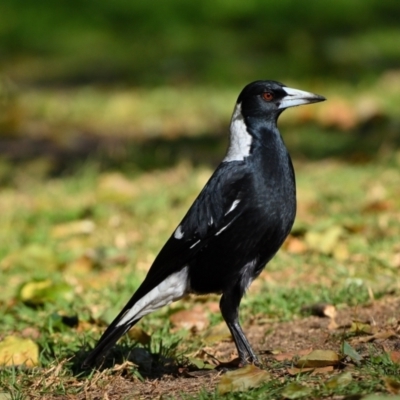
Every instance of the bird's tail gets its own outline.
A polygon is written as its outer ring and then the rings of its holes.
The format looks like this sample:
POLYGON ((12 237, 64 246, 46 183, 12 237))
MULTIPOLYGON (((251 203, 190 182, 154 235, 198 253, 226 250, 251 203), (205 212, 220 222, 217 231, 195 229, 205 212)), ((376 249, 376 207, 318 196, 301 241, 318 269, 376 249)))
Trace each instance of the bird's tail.
POLYGON ((131 321, 125 324, 118 325, 119 318, 117 317, 115 321, 109 326, 103 334, 93 350, 91 351, 82 364, 82 368, 86 369, 92 367, 100 357, 106 353, 111 347, 115 345, 119 338, 123 335, 134 325, 141 319, 139 317, 137 320, 131 321))

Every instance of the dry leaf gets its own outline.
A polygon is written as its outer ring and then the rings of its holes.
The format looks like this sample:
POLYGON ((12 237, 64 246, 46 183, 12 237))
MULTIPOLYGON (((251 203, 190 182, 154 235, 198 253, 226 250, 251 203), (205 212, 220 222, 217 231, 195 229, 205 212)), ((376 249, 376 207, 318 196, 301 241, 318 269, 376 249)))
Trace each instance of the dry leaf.
POLYGON ((19 294, 19 299, 23 302, 30 305, 36 306, 51 302, 53 303, 60 300, 69 301, 67 302, 74 300, 74 292, 72 287, 66 283, 61 282, 57 284, 49 279, 45 280, 35 281, 25 283, 20 289, 19 294))
POLYGON ((392 330, 388 330, 386 331, 381 331, 369 336, 361 337, 356 339, 356 342, 360 343, 364 343, 371 342, 375 340, 385 340, 393 337, 397 337, 397 334, 392 330))
POLYGON ((383 380, 385 384, 385 386, 388 392, 392 394, 400 394, 400 382, 392 378, 388 377, 384 377, 383 380))
POLYGON ((305 242, 297 237, 290 235, 289 236, 284 243, 284 247, 287 252, 294 254, 302 254, 306 252, 308 248, 305 242))
POLYGON ((142 329, 140 327, 134 326, 128 332, 128 336, 133 340, 143 345, 145 345, 149 344, 151 340, 151 336, 149 335, 142 329))
POLYGON ((329 255, 332 254, 340 239, 344 231, 343 227, 336 225, 334 225, 329 228, 323 231, 310 231, 306 232, 305 237, 305 241, 309 247, 311 249, 323 254, 329 255))
POLYGON ((6 366, 17 365, 24 365, 28 367, 32 367, 38 365, 39 353, 39 349, 37 344, 30 339, 21 338, 14 336, 6 336, 0 343, 0 365, 6 366))
POLYGON ((212 344, 226 340, 231 340, 232 338, 231 334, 225 322, 222 322, 212 327, 204 334, 203 338, 203 342, 208 345, 212 344))
POLYGON ((368 324, 358 321, 353 321, 349 330, 349 332, 357 334, 371 334, 372 332, 372 328, 370 324, 368 324))
POLYGON ((79 220, 61 224, 54 226, 51 233, 53 237, 58 239, 76 235, 87 235, 93 233, 95 229, 95 223, 90 220, 79 220))
POLYGON ((392 362, 398 364, 400 364, 400 351, 391 351, 389 354, 389 356, 392 362))
POLYGON ((296 363, 296 367, 300 368, 304 368, 308 367, 315 368, 338 365, 340 359, 339 355, 335 352, 330 350, 313 350, 312 352, 306 355, 301 357, 296 363))
POLYGON ((240 391, 245 391, 251 388, 258 387, 264 382, 270 379, 270 374, 267 372, 251 364, 241 368, 233 371, 229 371, 224 375, 222 376, 221 380, 218 385, 217 389, 219 394, 223 394, 231 392, 240 391))
POLYGON ((349 372, 345 372, 334 376, 325 382, 325 386, 329 389, 333 390, 342 387, 346 386, 351 383, 352 379, 352 374, 349 372))
POLYGON ((307 396, 311 393, 311 388, 304 386, 299 383, 295 382, 291 382, 293 383, 288 384, 283 390, 281 394, 283 398, 288 399, 296 399, 307 396))
POLYGON ((204 310, 201 306, 199 307, 195 307, 190 310, 182 310, 172 314, 170 317, 170 320, 174 327, 182 329, 194 329, 197 331, 203 330, 209 326, 209 320, 204 310))

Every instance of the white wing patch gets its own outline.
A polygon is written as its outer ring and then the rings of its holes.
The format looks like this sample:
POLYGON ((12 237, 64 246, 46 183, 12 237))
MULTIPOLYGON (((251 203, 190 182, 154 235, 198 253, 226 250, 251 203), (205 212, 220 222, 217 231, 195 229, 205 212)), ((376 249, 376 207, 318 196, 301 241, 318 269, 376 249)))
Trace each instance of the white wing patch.
POLYGON ((197 241, 193 244, 190 246, 190 249, 194 248, 199 242, 200 244, 200 240, 197 241))
POLYGON ((241 105, 242 104, 238 103, 235 108, 232 116, 230 128, 230 142, 227 153, 223 161, 227 162, 236 161, 242 161, 246 157, 250 155, 250 150, 252 142, 252 137, 247 130, 241 110, 241 105))
POLYGON ((236 200, 235 200, 232 204, 230 208, 225 214, 225 216, 234 210, 240 202, 242 200, 238 199, 236 200))
POLYGON ((131 309, 128 310, 116 326, 120 326, 142 317, 152 312, 181 298, 189 292, 188 273, 188 267, 185 267, 181 270, 172 274, 138 301, 134 305, 131 309))
POLYGON ((182 239, 184 235, 184 231, 183 233, 182 228, 180 224, 175 231, 174 234, 174 238, 180 240, 178 239, 182 239))
POLYGON ((217 236, 221 233, 226 229, 230 226, 229 225, 234 221, 229 222, 226 226, 225 226, 218 231, 215 235, 216 236, 217 236))

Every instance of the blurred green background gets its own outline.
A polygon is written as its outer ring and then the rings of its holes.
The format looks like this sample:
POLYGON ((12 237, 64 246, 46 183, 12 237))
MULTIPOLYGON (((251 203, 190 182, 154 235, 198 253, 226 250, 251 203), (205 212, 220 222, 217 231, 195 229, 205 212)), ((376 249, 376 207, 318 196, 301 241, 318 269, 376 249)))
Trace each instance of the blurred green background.
POLYGON ((80 1, 72 0, 29 2, 18 0, 3 0, 0 4, 0 154, 3 159, 15 162, 37 159, 47 160, 46 172, 59 174, 88 157, 98 157, 106 168, 124 165, 141 169, 170 165, 183 158, 215 164, 226 146, 226 129, 234 101, 244 84, 257 79, 273 79, 326 95, 330 102, 314 110, 293 112, 282 121, 288 124, 286 141, 293 154, 313 159, 330 156, 364 158, 373 156, 377 149, 397 146, 399 126, 398 107, 400 100, 400 5, 396 0, 311 1, 282 0, 276 3, 259 0, 240 1, 234 0, 190 2, 182 0, 170 0, 159 2, 115 0, 80 1))

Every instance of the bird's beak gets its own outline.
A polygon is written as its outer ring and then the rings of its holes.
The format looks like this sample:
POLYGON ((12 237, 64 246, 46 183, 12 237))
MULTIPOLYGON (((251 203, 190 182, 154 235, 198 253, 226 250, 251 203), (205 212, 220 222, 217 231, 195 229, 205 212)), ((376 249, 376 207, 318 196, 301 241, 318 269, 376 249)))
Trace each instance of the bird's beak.
POLYGON ((307 104, 314 103, 326 100, 326 98, 322 96, 308 92, 292 88, 287 87, 283 87, 283 89, 287 94, 282 100, 280 104, 279 109, 285 109, 291 107, 307 104))

